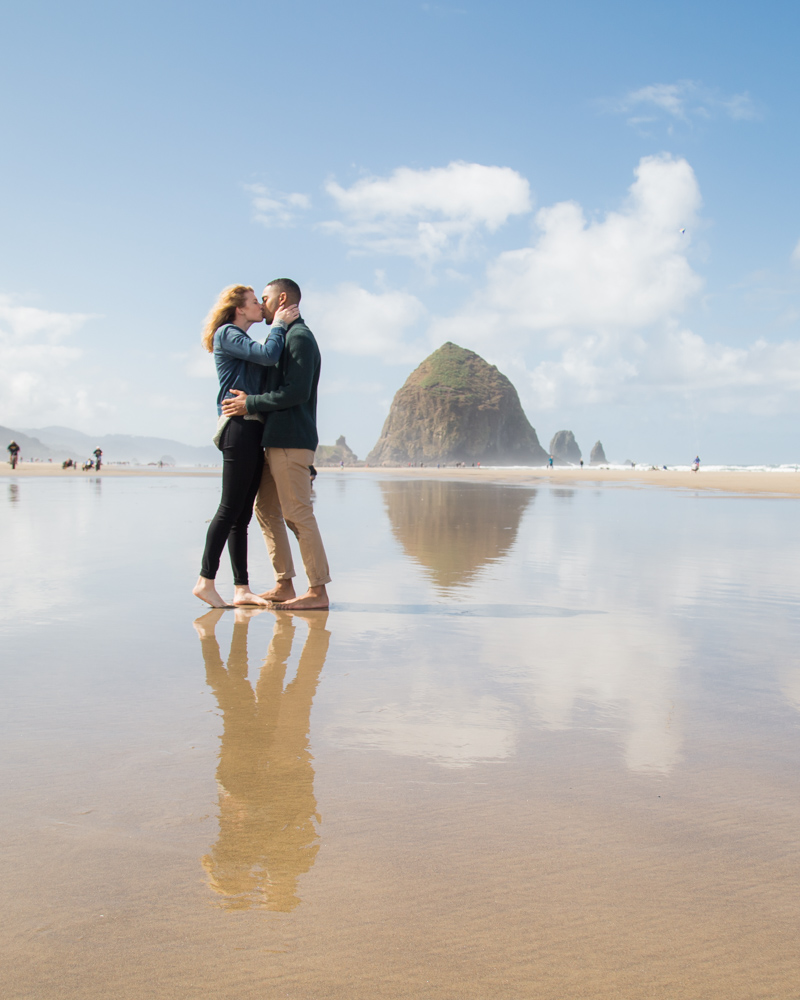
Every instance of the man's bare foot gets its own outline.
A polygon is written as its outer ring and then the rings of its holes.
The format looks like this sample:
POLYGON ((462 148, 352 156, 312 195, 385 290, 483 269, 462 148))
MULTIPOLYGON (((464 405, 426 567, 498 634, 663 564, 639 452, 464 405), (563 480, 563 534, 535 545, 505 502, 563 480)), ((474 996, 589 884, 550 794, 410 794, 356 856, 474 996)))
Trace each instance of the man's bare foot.
POLYGON ((234 597, 233 606, 253 605, 267 607, 268 601, 253 593, 248 586, 243 586, 237 585, 234 589, 234 597))
POLYGON ((329 607, 329 601, 325 585, 322 586, 310 587, 306 594, 296 598, 286 601, 280 602, 280 610, 292 611, 293 610, 327 610, 329 607))
POLYGON ((276 585, 273 589, 259 595, 268 602, 279 603, 293 599, 296 596, 293 584, 292 579, 282 579, 277 581, 276 585))
POLYGON ((214 581, 204 578, 201 576, 192 591, 195 596, 209 604, 213 608, 226 608, 230 606, 217 592, 214 581))
POLYGON ((215 636, 215 627, 224 614, 225 608, 214 608, 197 619, 193 623, 199 637, 203 639, 215 636))

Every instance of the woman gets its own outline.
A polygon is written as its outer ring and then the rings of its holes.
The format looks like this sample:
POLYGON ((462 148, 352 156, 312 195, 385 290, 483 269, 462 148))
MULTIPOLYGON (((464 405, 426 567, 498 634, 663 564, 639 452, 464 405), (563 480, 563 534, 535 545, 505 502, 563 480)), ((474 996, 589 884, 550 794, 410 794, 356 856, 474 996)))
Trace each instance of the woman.
MULTIPOLYGON (((262 422, 257 415, 230 417, 222 428, 218 444, 223 453, 222 497, 219 507, 209 526, 199 579, 193 590, 194 595, 214 607, 228 606, 218 593, 214 583, 223 549, 227 541, 231 560, 235 587, 233 605, 268 605, 267 601, 252 593, 249 586, 247 558, 247 532, 263 469, 262 422)), ((206 320, 202 338, 203 346, 214 355, 220 385, 216 409, 221 415, 221 402, 234 387, 251 395, 263 392, 264 367, 276 364, 283 350, 285 328, 299 316, 297 306, 286 307, 276 312, 271 332, 264 345, 254 341, 247 334, 250 326, 263 320, 262 306, 250 286, 235 285, 224 288, 206 320)))

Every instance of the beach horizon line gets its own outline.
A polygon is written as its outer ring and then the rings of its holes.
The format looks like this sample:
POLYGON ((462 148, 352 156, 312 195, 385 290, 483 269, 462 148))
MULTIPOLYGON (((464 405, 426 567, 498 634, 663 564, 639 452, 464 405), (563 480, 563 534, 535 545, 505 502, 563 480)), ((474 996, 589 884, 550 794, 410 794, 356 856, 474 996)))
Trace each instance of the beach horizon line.
MULTIPOLYGON (((644 486, 750 495, 758 494, 789 497, 800 496, 800 472, 788 467, 777 469, 752 468, 728 469, 665 469, 652 466, 631 468, 587 466, 583 467, 524 467, 506 468, 486 466, 464 467, 358 467, 320 467, 317 471, 320 476, 356 475, 374 477, 452 480, 501 485, 545 486, 550 484, 578 488, 589 486, 616 485, 644 486)), ((23 462, 14 470, 7 464, 0 464, 0 475, 8 480, 47 477, 73 478, 156 477, 220 477, 221 467, 158 467, 104 465, 100 472, 91 470, 63 469, 57 463, 23 462)))

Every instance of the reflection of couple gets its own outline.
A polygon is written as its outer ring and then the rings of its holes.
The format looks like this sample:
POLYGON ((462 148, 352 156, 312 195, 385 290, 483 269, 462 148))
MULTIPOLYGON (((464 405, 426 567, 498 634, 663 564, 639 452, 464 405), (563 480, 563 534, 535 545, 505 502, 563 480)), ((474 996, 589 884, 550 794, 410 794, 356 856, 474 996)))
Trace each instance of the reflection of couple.
POLYGON ((247 632, 250 616, 263 613, 255 609, 237 609, 228 663, 224 666, 214 631, 223 611, 210 611, 195 623, 200 636, 208 683, 214 691, 224 719, 218 770, 220 833, 217 841, 203 861, 213 889, 225 898, 224 906, 241 910, 255 905, 286 913, 298 906, 297 879, 312 868, 318 848, 316 801, 313 787, 314 773, 308 743, 311 705, 327 652, 330 634, 326 629, 327 614, 303 614, 308 630, 295 677, 284 689, 284 679, 295 633, 294 617, 278 612, 270 646, 254 690, 248 679, 247 632))
POLYGON ((266 286, 260 303, 251 287, 236 285, 224 289, 206 321, 202 343, 214 356, 220 383, 217 405, 220 422, 218 445, 223 453, 222 495, 220 505, 209 526, 200 575, 192 593, 213 607, 226 607, 214 584, 223 548, 227 541, 233 569, 235 606, 279 604, 288 610, 326 609, 328 605, 326 586, 330 579, 327 560, 311 502, 310 468, 317 445, 316 409, 321 357, 314 336, 299 315, 300 287, 290 279, 277 279, 266 286), (249 590, 247 532, 254 505, 276 576, 276 587, 259 596, 249 590), (297 537, 309 585, 307 593, 297 597, 292 583, 295 573, 286 527, 297 537), (251 339, 246 331, 263 320, 274 327, 264 345, 251 339))

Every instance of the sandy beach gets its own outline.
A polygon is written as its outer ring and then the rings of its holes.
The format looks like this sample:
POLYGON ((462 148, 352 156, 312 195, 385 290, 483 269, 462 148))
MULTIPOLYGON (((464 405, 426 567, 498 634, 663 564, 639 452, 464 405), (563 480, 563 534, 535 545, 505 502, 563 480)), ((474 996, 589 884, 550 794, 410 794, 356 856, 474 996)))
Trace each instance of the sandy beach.
MULTIPOLYGON (((686 490, 707 490, 748 495, 800 496, 800 471, 784 470, 765 471, 760 469, 721 471, 701 469, 697 472, 644 467, 632 469, 586 467, 582 470, 573 468, 466 468, 354 467, 342 468, 318 468, 319 476, 363 475, 375 478, 437 480, 449 480, 516 485, 543 486, 549 484, 573 488, 598 486, 606 484, 661 487, 686 490)), ((220 475, 220 468, 170 468, 111 466, 101 468, 101 477, 187 477, 191 476, 216 477, 220 475)), ((0 465, 0 477, 50 476, 62 478, 95 478, 99 473, 72 469, 64 470, 53 463, 21 463, 15 471, 6 464, 0 465)))
MULTIPOLYGON (((6 535, 0 578, 3 725, 0 729, 0 827, 8 904, 0 912, 6 962, 0 976, 2 995, 50 1000, 191 1000, 208 995, 225 1000, 561 1000, 578 996, 602 1000, 795 1000, 799 976, 800 668, 797 661, 800 548, 792 505, 759 501, 797 495, 795 473, 672 473, 629 470, 325 469, 316 482, 317 510, 334 574, 329 613, 208 611, 191 594, 202 538, 219 497, 218 470, 113 469, 71 474, 36 464, 3 476, 0 504, 6 535)), ((259 587, 269 582, 268 559, 254 528, 250 576, 259 587)), ((219 593, 232 591, 230 568, 222 564, 219 593)))

